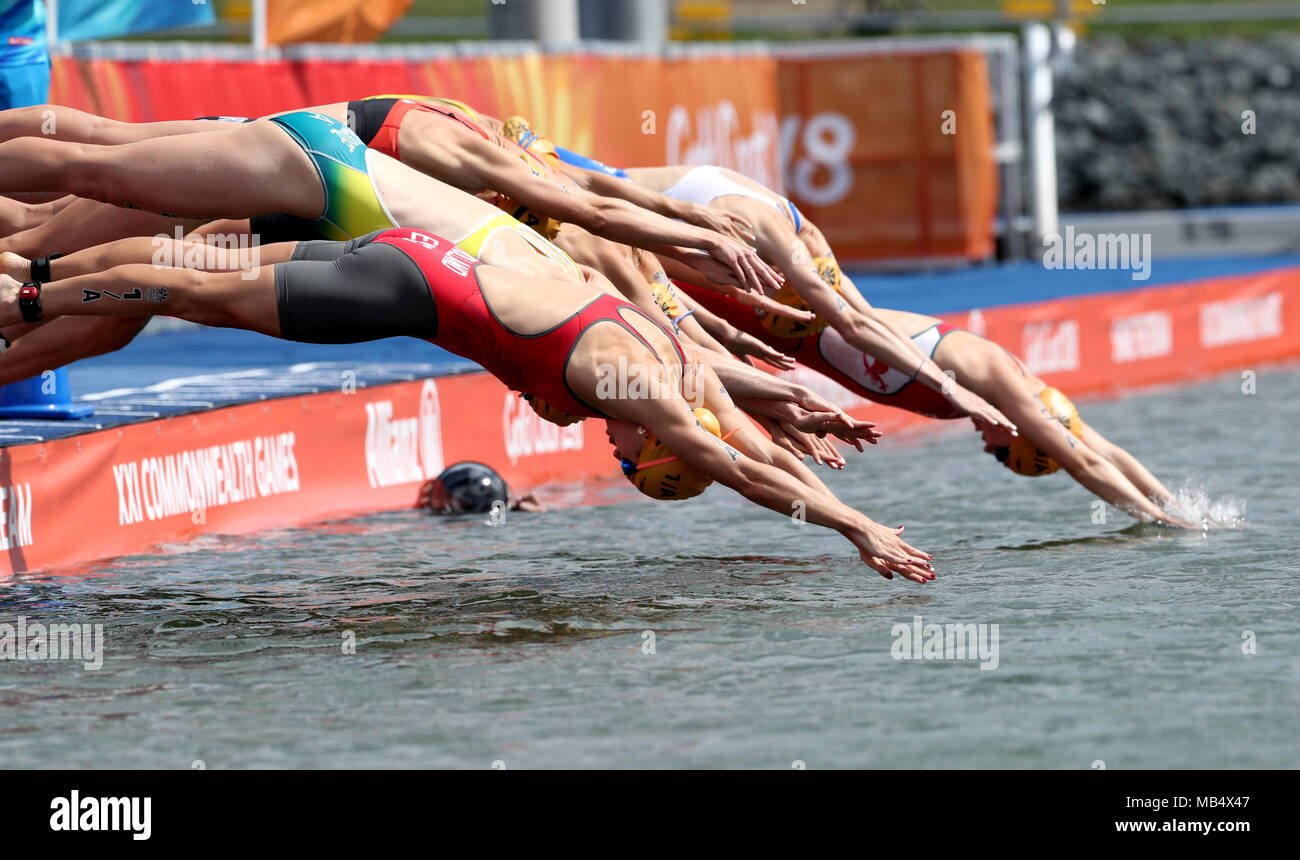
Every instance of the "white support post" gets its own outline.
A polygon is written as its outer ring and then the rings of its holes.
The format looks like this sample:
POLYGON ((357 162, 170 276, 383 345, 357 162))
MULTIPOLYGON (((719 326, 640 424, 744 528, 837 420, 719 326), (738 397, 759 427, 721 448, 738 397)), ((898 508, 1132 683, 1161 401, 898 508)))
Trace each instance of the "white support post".
POLYGON ((1025 26, 1023 33, 1025 127, 1030 175, 1031 209, 1035 242, 1041 243, 1042 237, 1059 232, 1054 118, 1052 110, 1053 79, 1052 60, 1052 35, 1049 26, 1039 23, 1030 23, 1025 26))
POLYGON ((268 46, 267 15, 267 6, 268 0, 253 0, 251 12, 251 43, 257 52, 265 52, 268 46))
POLYGON ((533 0, 533 18, 534 38, 545 47, 556 47, 571 46, 579 42, 580 36, 578 0, 533 0))
POLYGON ((47 20, 46 31, 48 47, 52 50, 58 40, 59 29, 58 24, 58 0, 45 0, 47 11, 47 20))

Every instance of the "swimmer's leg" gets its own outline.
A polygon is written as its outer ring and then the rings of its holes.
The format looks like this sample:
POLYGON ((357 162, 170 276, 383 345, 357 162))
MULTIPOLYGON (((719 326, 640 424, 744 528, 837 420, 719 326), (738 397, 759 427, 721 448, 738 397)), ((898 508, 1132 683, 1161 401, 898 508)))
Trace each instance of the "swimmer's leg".
MULTIPOLYGON (((71 253, 49 262, 49 281, 53 282, 105 271, 118 266, 132 264, 152 264, 160 268, 186 268, 211 272, 248 271, 260 265, 269 265, 290 260, 299 243, 291 242, 239 249, 216 244, 201 237, 177 239, 162 235, 125 238, 71 253)), ((24 282, 30 279, 31 260, 13 252, 0 252, 0 273, 24 282)))
POLYGON ((0 111, 0 142, 22 137, 45 137, 66 142, 105 145, 117 145, 169 135, 217 130, 211 121, 177 121, 146 123, 122 122, 64 106, 44 104, 36 106, 0 111))
POLYGON ((177 135, 114 146, 69 143, 43 138, 22 138, 0 143, 0 187, 17 191, 61 190, 86 198, 181 217, 203 218, 212 217, 242 218, 277 212, 308 218, 319 217, 325 206, 325 192, 316 167, 297 143, 280 127, 270 122, 253 122, 224 131, 177 135))
MULTIPOLYGON (((8 236, 38 227, 57 216, 63 210, 78 200, 75 196, 69 195, 54 196, 45 200, 24 200, 6 195, 0 198, 0 236, 8 236)), ((44 196, 50 197, 50 195, 30 195, 31 197, 44 196)))
POLYGON ((46 221, 0 240, 0 252, 12 252, 29 258, 44 255, 65 254, 126 237, 159 235, 172 236, 177 226, 181 227, 183 234, 197 227, 202 221, 177 219, 149 212, 131 210, 90 200, 71 198, 71 202, 46 221))
POLYGON ((148 321, 149 317, 129 318, 95 317, 58 317, 38 324, 6 327, 4 333, 11 345, 0 356, 0 385, 38 376, 45 371, 61 367, 72 362, 117 350, 129 343, 148 321))
POLYGON ((30 204, 24 203, 5 197, 0 197, 0 235, 7 236, 25 229, 29 228, 29 214, 30 204))
MULTIPOLYGON (((45 315, 141 317, 155 314, 171 316, 206 325, 246 329, 276 337, 316 343, 351 343, 404 335, 424 337, 437 330, 436 311, 426 278, 408 257, 385 245, 368 245, 331 260, 299 260, 260 267, 252 272, 207 272, 142 264, 131 264, 46 284, 39 293, 45 315)), ((22 318, 19 303, 20 282, 0 274, 0 326, 16 325, 22 318)))
MULTIPOLYGON (((144 264, 129 264, 93 274, 75 277, 44 285, 40 294, 45 316, 100 316, 138 319, 156 315, 172 316, 210 326, 241 328, 279 337, 274 266, 262 266, 251 280, 241 272, 212 273, 176 268, 162 268, 144 264)), ((18 303, 19 281, 0 274, 0 326, 10 326, 22 321, 18 303)))

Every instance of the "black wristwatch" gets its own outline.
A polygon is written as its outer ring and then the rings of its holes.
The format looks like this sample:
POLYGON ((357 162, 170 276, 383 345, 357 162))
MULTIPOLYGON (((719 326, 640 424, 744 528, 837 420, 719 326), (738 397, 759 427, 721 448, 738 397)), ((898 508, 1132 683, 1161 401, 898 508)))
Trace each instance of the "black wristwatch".
POLYGON ((31 323, 42 321, 42 305, 40 297, 41 287, 38 283, 29 282, 23 285, 19 291, 18 304, 24 321, 31 323))

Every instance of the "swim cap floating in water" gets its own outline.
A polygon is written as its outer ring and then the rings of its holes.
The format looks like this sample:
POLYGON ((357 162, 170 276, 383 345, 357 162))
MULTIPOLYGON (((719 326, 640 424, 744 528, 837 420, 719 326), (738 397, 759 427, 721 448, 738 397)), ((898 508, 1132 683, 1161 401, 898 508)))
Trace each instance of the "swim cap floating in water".
MULTIPOLYGON (((702 472, 688 466, 671 453, 653 434, 647 433, 636 463, 626 460, 622 461, 624 474, 640 492, 656 500, 683 500, 699 495, 714 481, 702 472)), ((720 439, 722 435, 719 423, 715 415, 708 409, 697 408, 693 411, 698 424, 720 439)))
POLYGON ((434 514, 486 513, 492 510, 494 504, 509 505, 509 490, 505 481, 492 468, 480 463, 468 461, 454 464, 443 471, 434 481, 429 500, 429 506, 434 514))
MULTIPOLYGON (((1050 474, 1060 469, 1060 464, 1022 435, 1012 437, 1009 447, 995 449, 995 455, 1006 467, 1019 474, 1029 476, 1040 476, 1050 474)), ((1077 438, 1081 438, 1083 423, 1073 403, 1059 390, 1049 387, 1039 392, 1038 397, 1052 417, 1063 425, 1077 438)))

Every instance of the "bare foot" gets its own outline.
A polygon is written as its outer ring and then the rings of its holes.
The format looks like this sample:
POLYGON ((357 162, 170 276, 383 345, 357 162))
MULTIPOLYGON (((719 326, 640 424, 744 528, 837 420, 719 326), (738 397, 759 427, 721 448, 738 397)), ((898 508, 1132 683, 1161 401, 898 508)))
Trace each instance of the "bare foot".
POLYGON ((18 304, 18 294, 23 284, 6 274, 0 274, 0 327, 19 324, 24 321, 18 304))
POLYGON ((30 276, 30 261, 15 252, 0 252, 0 273, 23 282, 27 281, 30 276))

